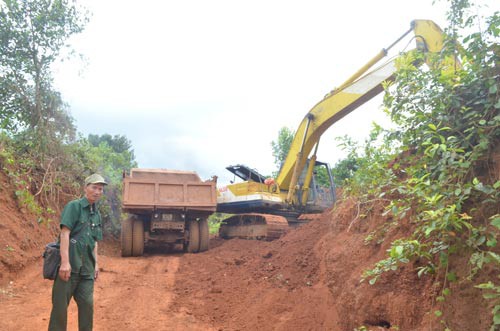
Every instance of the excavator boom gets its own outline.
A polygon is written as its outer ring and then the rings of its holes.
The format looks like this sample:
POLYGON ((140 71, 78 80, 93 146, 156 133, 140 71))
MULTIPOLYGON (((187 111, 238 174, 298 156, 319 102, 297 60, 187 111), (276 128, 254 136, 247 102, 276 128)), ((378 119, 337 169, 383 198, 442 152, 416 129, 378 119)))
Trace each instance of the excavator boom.
POLYGON ((441 52, 443 45, 443 32, 434 22, 427 20, 416 20, 411 23, 411 28, 386 49, 382 50, 372 59, 338 88, 329 93, 308 112, 300 124, 297 130, 289 152, 276 181, 281 190, 287 192, 287 202, 293 204, 300 203, 296 196, 298 177, 305 167, 310 153, 319 140, 321 136, 329 127, 354 110, 383 91, 383 83, 392 81, 396 71, 395 58, 368 72, 372 67, 380 61, 395 44, 412 31, 414 32, 416 43, 416 51, 425 52, 441 52))

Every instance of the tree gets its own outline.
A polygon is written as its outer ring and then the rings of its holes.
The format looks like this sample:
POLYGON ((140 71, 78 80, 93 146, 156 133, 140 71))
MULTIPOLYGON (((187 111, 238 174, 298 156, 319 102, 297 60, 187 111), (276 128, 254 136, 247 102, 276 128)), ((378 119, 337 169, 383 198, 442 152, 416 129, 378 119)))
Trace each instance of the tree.
MULTIPOLYGON (((274 159, 275 157, 275 164, 278 170, 272 174, 275 178, 280 171, 281 166, 285 161, 287 157, 292 143, 294 138, 295 133, 287 127, 283 127, 279 130, 277 142, 273 141, 271 143, 274 159)), ((330 182, 328 174, 326 168, 320 166, 316 166, 314 172, 315 170, 315 177, 318 184, 325 187, 330 187, 330 182)))
POLYGON ((74 135, 75 131, 71 118, 66 111, 66 107, 59 94, 52 88, 52 77, 50 67, 60 55, 63 47, 67 46, 68 38, 73 35, 82 31, 88 19, 87 12, 83 12, 75 5, 75 1, 61 0, 4 0, 0 5, 0 101, 0 129, 15 132, 25 130, 35 135, 31 138, 37 139, 42 148, 48 145, 46 132, 52 132, 55 137, 63 139, 74 135))
POLYGON ((71 153, 75 141, 76 129, 60 94, 52 86, 51 66, 66 48, 69 36, 82 31, 87 20, 87 12, 80 12, 73 0, 2 0, 0 4, 0 130, 9 140, 8 144, 16 163, 9 173, 14 182, 23 184, 23 192, 30 194, 44 207, 57 206, 62 198, 76 194, 78 185, 74 185, 74 181, 79 179, 83 172, 82 160, 71 153))
POLYGON ((113 150, 116 153, 130 152, 133 156, 133 152, 131 143, 126 136, 116 135, 112 136, 109 134, 98 135, 96 134, 89 134, 88 139, 89 143, 96 147, 100 145, 103 142, 107 143, 113 150))
POLYGON ((350 154, 348 157, 337 162, 332 169, 332 173, 335 183, 337 187, 342 187, 345 181, 352 177, 358 168, 358 163, 357 158, 350 154))
MULTIPOLYGON (((332 173, 336 187, 342 187, 347 180, 352 177, 356 171, 359 167, 360 159, 358 152, 359 147, 353 139, 347 136, 337 138, 340 142, 339 147, 340 147, 347 152, 347 157, 337 162, 332 169, 332 173)), ((368 140, 366 143, 369 144, 368 140)))
POLYGON ((88 20, 88 13, 76 6, 76 1, 68 0, 2 0, 0 4, 0 133, 8 142, 7 159, 12 166, 8 170, 9 176, 17 186, 24 187, 15 194, 34 206, 40 205, 50 210, 52 206, 58 212, 58 206, 81 194, 81 184, 85 177, 95 172, 102 173, 109 183, 106 189, 106 202, 101 205, 106 233, 115 231, 120 218, 122 172, 137 166, 130 141, 125 136, 105 134, 101 136, 92 134, 86 139, 75 139, 76 129, 59 92, 53 90, 51 66, 61 55, 67 44, 69 37, 82 31, 88 20))
POLYGON ((272 154, 274 158, 274 161, 278 171, 281 167, 282 164, 285 160, 287 156, 291 146, 295 133, 287 127, 282 127, 278 133, 278 138, 276 142, 274 141, 271 142, 272 150, 272 154))

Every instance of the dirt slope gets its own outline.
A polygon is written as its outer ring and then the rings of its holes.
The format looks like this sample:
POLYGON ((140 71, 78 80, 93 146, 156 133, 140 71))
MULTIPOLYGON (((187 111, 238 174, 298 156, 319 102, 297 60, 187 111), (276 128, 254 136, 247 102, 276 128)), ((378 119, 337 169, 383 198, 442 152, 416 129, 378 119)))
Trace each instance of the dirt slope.
MULTIPOLYGON (((443 330, 444 326, 437 320, 432 312, 438 308, 433 299, 440 288, 430 276, 418 281, 415 272, 416 265, 409 265, 399 271, 385 275, 373 286, 360 282, 361 273, 383 257, 392 239, 411 233, 410 225, 404 225, 386 232, 384 241, 380 236, 366 245, 365 238, 374 230, 379 229, 391 220, 382 217, 382 209, 375 207, 366 218, 358 219, 355 202, 348 200, 340 203, 334 210, 272 242, 212 239, 210 251, 198 254, 184 254, 177 252, 147 251, 143 258, 120 258, 118 242, 108 240, 100 244, 101 277, 96 284, 94 330, 335 330, 350 331, 364 324, 372 330, 443 330)), ((39 227, 17 210, 13 200, 4 190, 0 194, 2 216, 0 220, 1 259, 0 296, 0 330, 42 330, 47 328, 50 309, 51 282, 41 279, 41 259, 39 255, 44 243, 52 238, 53 230, 39 227), (6 242, 12 249, 3 249, 6 242)), ((452 295, 447 300, 446 319, 451 330, 489 330, 490 309, 481 298, 479 290, 470 289, 469 283, 452 284, 452 295)), ((70 330, 76 330, 76 310, 74 302, 70 306, 70 330)), ((467 270, 465 262, 462 269, 467 270)))
POLYGON ((39 259, 41 248, 48 242, 53 241, 56 236, 58 225, 54 222, 48 225, 39 225, 37 221, 37 217, 24 209, 19 209, 15 198, 15 188, 11 186, 10 182, 4 172, 0 170, 0 284, 6 281, 5 276, 9 273, 21 270, 30 263, 39 259))

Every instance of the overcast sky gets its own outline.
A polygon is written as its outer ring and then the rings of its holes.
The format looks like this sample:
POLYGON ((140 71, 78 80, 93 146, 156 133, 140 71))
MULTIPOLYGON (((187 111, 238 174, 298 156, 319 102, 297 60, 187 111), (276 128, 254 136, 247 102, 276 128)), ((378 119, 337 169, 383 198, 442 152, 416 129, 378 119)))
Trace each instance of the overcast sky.
MULTIPOLYGON (((431 0, 330 1, 256 0, 251 1, 225 0, 140 1, 116 0, 80 0, 93 14, 84 32, 71 40, 72 47, 87 58, 85 63, 77 60, 68 61, 56 67, 55 78, 56 88, 61 91, 79 130, 85 136, 90 133, 126 135, 131 141, 140 167, 197 171, 204 180, 218 174, 221 183, 226 183, 230 177, 224 166, 243 163, 266 175, 275 170, 270 142, 277 139, 279 128, 285 126, 295 130, 307 112, 328 92, 339 85, 383 48, 389 45, 408 29, 412 19, 432 19, 444 29, 446 4, 440 2, 433 6, 431 0)), ((381 100, 379 96, 330 128, 321 140, 317 159, 334 164, 343 156, 335 141, 335 137, 347 134, 359 140, 367 136, 373 120, 385 125, 380 109, 381 100)))

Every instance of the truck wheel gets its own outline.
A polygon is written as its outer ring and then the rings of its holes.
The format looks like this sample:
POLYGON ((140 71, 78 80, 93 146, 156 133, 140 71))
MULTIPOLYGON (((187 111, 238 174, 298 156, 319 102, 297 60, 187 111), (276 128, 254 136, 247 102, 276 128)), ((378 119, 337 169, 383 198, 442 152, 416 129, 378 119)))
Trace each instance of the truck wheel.
POLYGON ((129 218, 125 219, 127 220, 122 221, 121 228, 121 255, 124 257, 128 257, 132 255, 132 245, 133 223, 133 219, 129 218))
POLYGON ((200 252, 208 251, 209 247, 209 228, 208 219, 201 219, 199 222, 200 245, 200 252))
POLYGON ((132 255, 135 256, 141 256, 143 255, 144 247, 144 224, 142 220, 135 220, 133 224, 132 248, 132 255))
POLYGON ((200 249, 200 235, 199 237, 200 230, 199 226, 198 221, 194 220, 190 220, 189 223, 189 235, 187 247, 187 252, 190 253, 197 253, 200 249))

